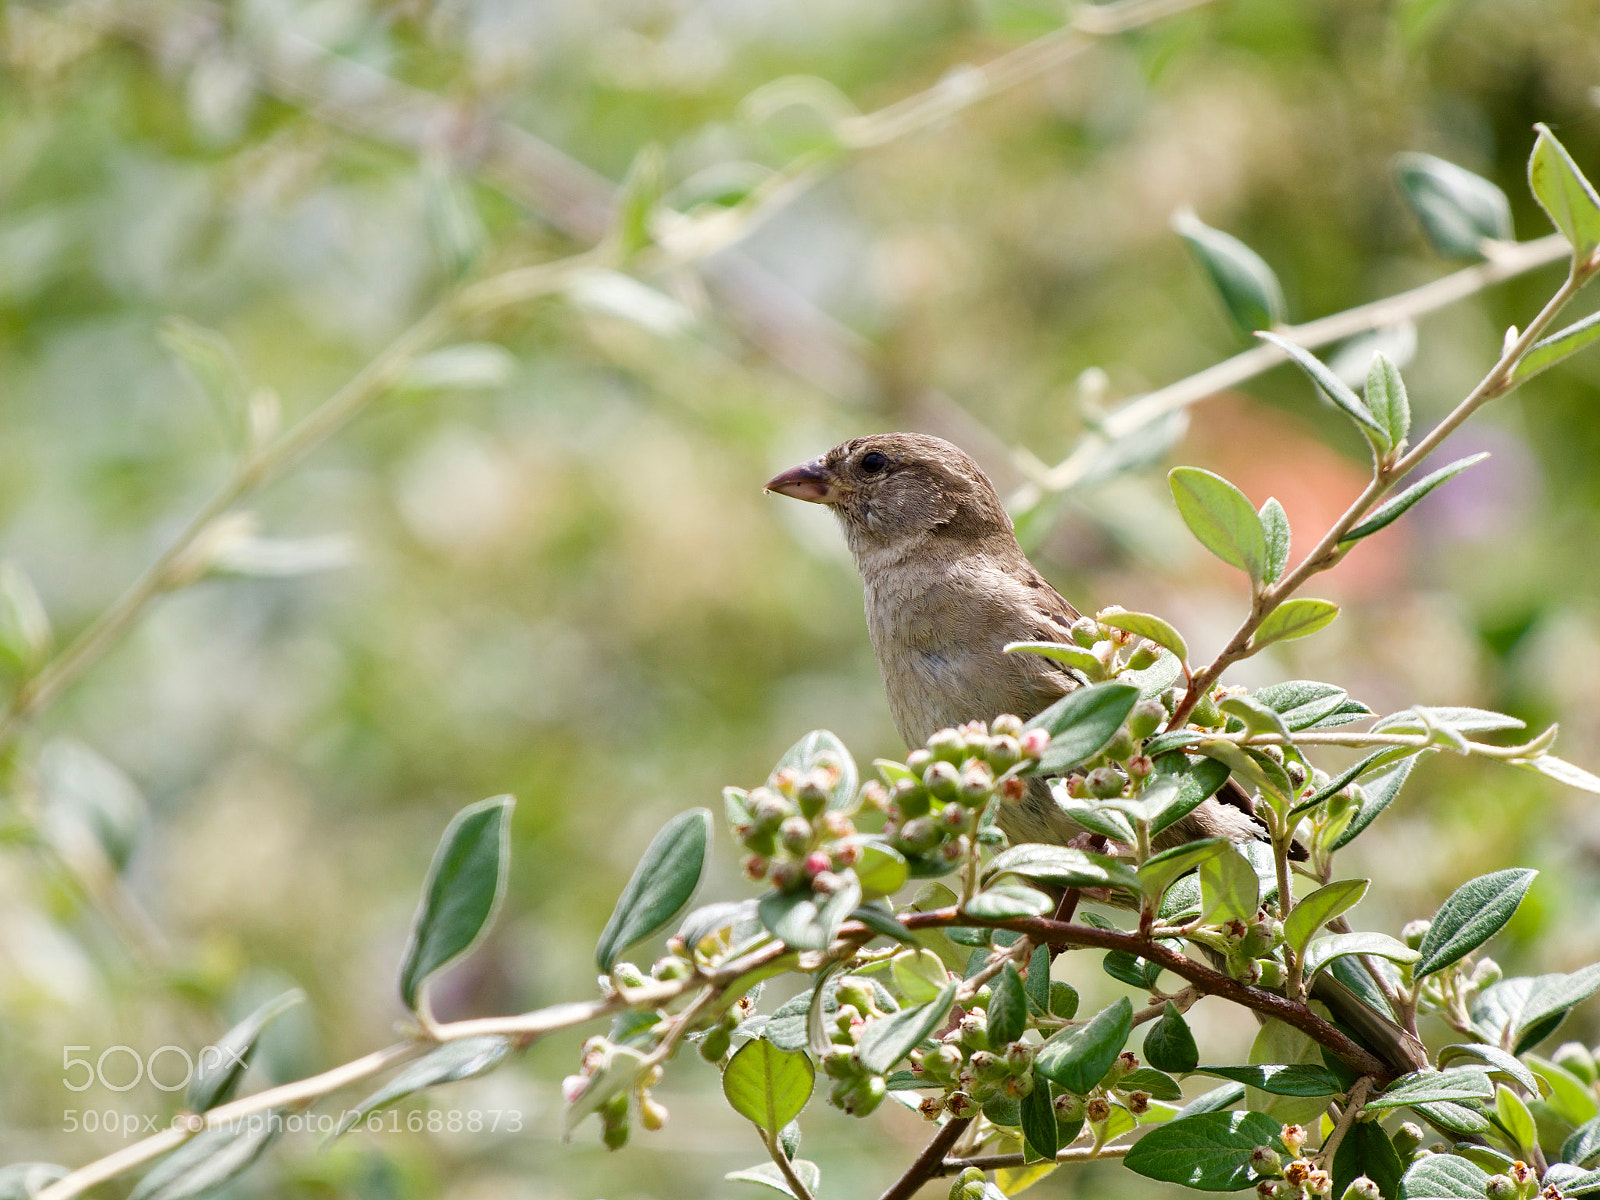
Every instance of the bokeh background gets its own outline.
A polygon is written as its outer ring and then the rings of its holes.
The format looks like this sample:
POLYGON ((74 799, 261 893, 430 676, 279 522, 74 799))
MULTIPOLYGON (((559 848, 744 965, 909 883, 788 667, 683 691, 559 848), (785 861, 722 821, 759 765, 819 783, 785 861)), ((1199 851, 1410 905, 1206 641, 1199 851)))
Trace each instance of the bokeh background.
MULTIPOLYGON (((1012 489, 1018 448, 1056 462, 1099 409, 1244 349, 1168 221, 1182 205, 1254 246, 1280 274, 1294 321, 1334 312, 1446 274, 1391 182, 1392 155, 1426 150, 1490 177, 1510 195, 1519 238, 1550 232, 1522 182, 1535 120, 1548 121, 1591 176, 1600 177, 1600 23, 1589 0, 1217 0, 1124 34, 886 144, 846 154, 704 261, 589 284, 471 325, 472 386, 400 388, 246 506, 258 521, 234 572, 165 597, 6 753, 0 873, 0 1159, 82 1163, 127 1143, 121 1134, 70 1132, 68 1110, 170 1118, 176 1098, 152 1088, 67 1090, 62 1047, 200 1047, 264 996, 298 983, 311 1001, 281 1023, 250 1086, 321 1069, 386 1043, 400 1011, 393 974, 437 833, 461 804, 506 791, 518 796, 511 894, 492 938, 441 987, 443 1016, 509 1012, 593 994, 592 944, 638 853, 667 816, 754 782, 808 728, 833 728, 863 758, 899 754, 861 619, 859 586, 826 513, 760 493, 774 471, 861 432, 913 427, 958 439, 1012 489)), ((830 104, 878 110, 1029 42, 1069 18, 1052 0, 474 0, 11 3, 0 8, 0 552, 33 582, 61 645, 113 599, 226 477, 237 449, 195 377, 163 346, 163 324, 177 315, 224 335, 249 386, 273 388, 290 418, 322 402, 458 279, 578 252, 607 232, 609 187, 654 143, 679 209, 735 193, 821 143, 830 104), (755 89, 799 74, 803 104, 745 103, 755 89)), ((1564 757, 1600 764, 1600 352, 1573 358, 1473 421, 1444 452, 1495 451, 1489 463, 1437 494, 1312 589, 1346 605, 1330 631, 1248 663, 1236 679, 1327 678, 1382 711, 1416 702, 1477 704, 1560 725, 1564 757)), ((763 1156, 691 1054, 667 1078, 671 1125, 611 1156, 591 1129, 560 1145, 558 1079, 576 1064, 575 1034, 553 1037, 511 1068, 430 1096, 436 1109, 517 1112, 523 1132, 289 1138, 228 1190, 236 1196, 613 1198, 754 1195, 721 1175, 763 1156)), ((1188 541, 1165 495, 1164 465, 1194 462, 1285 503, 1304 548, 1364 482, 1360 439, 1286 367, 1203 404, 1158 463, 1080 488, 1031 526, 1037 562, 1073 603, 1164 612, 1202 653, 1220 646, 1243 610, 1241 582, 1188 541)), ((1378 881, 1354 919, 1392 933, 1475 873, 1522 863, 1544 874, 1494 954, 1512 970, 1569 970, 1600 957, 1600 821, 1591 798, 1508 768, 1433 758, 1346 865, 1378 881)), ((1420 425, 1447 411, 1560 281, 1560 266, 1533 272, 1422 319, 1407 375, 1420 425)), ((874 1195, 909 1159, 927 1131, 893 1105, 861 1124, 816 1103, 802 1122, 828 1196, 874 1195)), ((1166 1195, 1116 1168, 1056 1172, 1035 1195, 1166 1195)), ((1250 1025, 1206 1002, 1193 1011, 1207 1059, 1243 1052, 1250 1025)), ((1069 954, 1056 972, 1105 998, 1121 987, 1069 954)), ((706 894, 746 894, 724 839, 706 894)), ((1560 1036, 1600 1037, 1592 1004, 1560 1036)))

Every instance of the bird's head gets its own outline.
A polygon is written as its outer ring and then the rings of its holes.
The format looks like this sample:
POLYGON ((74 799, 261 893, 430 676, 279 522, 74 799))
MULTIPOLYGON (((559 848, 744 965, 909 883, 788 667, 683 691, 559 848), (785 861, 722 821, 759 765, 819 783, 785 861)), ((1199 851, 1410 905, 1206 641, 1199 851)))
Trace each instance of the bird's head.
POLYGON ((991 482, 974 461, 957 446, 936 437, 912 433, 890 433, 852 439, 771 479, 764 490, 831 507, 843 524, 854 550, 873 544, 890 546, 931 534, 965 540, 983 540, 998 535, 1011 537, 1011 523, 991 482))

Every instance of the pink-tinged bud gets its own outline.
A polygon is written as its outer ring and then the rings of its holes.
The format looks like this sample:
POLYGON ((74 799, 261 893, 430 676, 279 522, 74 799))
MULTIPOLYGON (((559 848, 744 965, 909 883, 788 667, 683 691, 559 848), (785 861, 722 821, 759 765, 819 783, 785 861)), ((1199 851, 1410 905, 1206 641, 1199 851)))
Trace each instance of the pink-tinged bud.
POLYGON ((1360 1175, 1351 1181, 1340 1200, 1383 1200, 1380 1188, 1375 1182, 1365 1175, 1360 1175))
POLYGON ((829 856, 823 852, 817 851, 805 856, 802 868, 806 875, 814 878, 824 872, 830 871, 832 865, 829 856))
POLYGON ((576 1074, 564 1077, 561 1084, 561 1092, 564 1102, 570 1105, 575 1103, 583 1094, 589 1083, 589 1076, 576 1074))
POLYGON ((1086 799, 1089 795, 1085 780, 1081 775, 1073 775, 1066 780, 1066 790, 1069 797, 1076 799, 1086 799))
POLYGON ((805 879, 805 874, 800 864, 790 859, 773 863, 770 869, 770 880, 774 887, 781 891, 787 892, 795 890, 805 879))
POLYGON ((1280 1135, 1280 1139, 1290 1154, 1298 1157, 1308 1135, 1306 1129, 1298 1124, 1288 1124, 1283 1127, 1280 1135))
POLYGON ((851 836, 856 833, 856 828, 850 818, 841 812, 831 811, 823 814, 819 823, 826 834, 831 838, 842 838, 851 836))
POLYGON ((905 762, 908 769, 913 773, 920 776, 934 759, 932 754, 927 748, 918 748, 911 751, 907 756, 905 762))
POLYGON ((744 858, 742 862, 743 873, 751 882, 760 882, 765 879, 771 863, 769 859, 763 856, 753 854, 744 858))
POLYGON ((861 847, 852 843, 833 847, 830 851, 834 868, 847 868, 855 865, 862 857, 861 847))
POLYGON ((794 768, 784 767, 774 772, 770 781, 770 785, 786 795, 792 795, 792 791, 799 781, 799 774, 794 768))
POLYGON ((994 784, 994 774, 986 763, 979 761, 971 763, 962 771, 960 779, 960 800, 966 804, 975 805, 986 801, 992 792, 994 784))
POLYGON ((829 869, 817 873, 812 880, 813 891, 820 896, 831 896, 842 888, 845 883, 845 878, 829 869))
POLYGON ((945 862, 956 863, 965 858, 970 848, 970 841, 965 834, 955 839, 944 843, 939 849, 940 856, 945 862))
POLYGON ((780 826, 778 834, 783 847, 792 854, 801 854, 809 847, 813 834, 812 825, 803 817, 795 816, 786 819, 780 826))
POLYGON ((1023 720, 1014 714, 1003 714, 996 717, 990 726, 991 733, 996 736, 1007 736, 1015 738, 1020 738, 1023 732, 1023 720))
POLYGON ((924 773, 922 779, 924 785, 933 796, 942 801, 949 801, 956 798, 961 784, 961 777, 956 767, 949 761, 940 760, 931 764, 924 773))
POLYGON ((1327 1196, 1332 1190, 1332 1179, 1329 1172, 1318 1167, 1310 1172, 1304 1185, 1308 1193, 1315 1196, 1327 1196))
POLYGON ((1030 760, 1036 760, 1042 757, 1051 740, 1048 731, 1037 728, 1025 731, 1019 739, 1019 746, 1023 757, 1030 760))
POLYGON ((1120 773, 1110 767, 1100 767, 1088 773, 1085 779, 1085 784, 1090 796, 1100 799, 1116 798, 1122 794, 1124 781, 1120 773))
POLYGON ((1130 758, 1126 765, 1126 769, 1130 778, 1136 782, 1141 782, 1149 777, 1153 770, 1153 761, 1149 756, 1140 754, 1130 758))
POLYGON ((1026 783, 1021 777, 1013 776, 1005 779, 999 786, 999 792, 1003 800, 1010 802, 1019 802, 1026 796, 1026 783))
POLYGON ((861 793, 861 802, 863 807, 870 811, 883 811, 887 809, 889 802, 889 793, 884 784, 877 780, 870 780, 863 787, 861 793))

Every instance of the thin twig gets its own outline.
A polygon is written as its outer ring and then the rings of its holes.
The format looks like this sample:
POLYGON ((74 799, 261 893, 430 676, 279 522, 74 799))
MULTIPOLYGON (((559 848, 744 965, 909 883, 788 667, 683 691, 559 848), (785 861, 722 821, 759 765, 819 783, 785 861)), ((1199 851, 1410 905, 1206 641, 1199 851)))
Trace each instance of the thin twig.
POLYGON ((942 1126, 902 1175, 881 1194, 878 1200, 910 1200, 926 1181, 946 1173, 943 1169, 946 1154, 975 1118, 969 1117, 952 1117, 942 1126))
POLYGON ((1353 1124, 1363 1105, 1372 1085, 1372 1079, 1363 1076, 1351 1087, 1336 1126, 1317 1153, 1325 1168, 1331 1169, 1332 1159, 1339 1145, 1353 1124))
MULTIPOLYGON (((963 1158, 947 1158, 940 1164, 936 1174, 943 1176, 958 1173, 970 1167, 986 1171, 1026 1166, 1030 1163, 1021 1152, 1014 1153, 986 1155, 963 1158)), ((1056 1163, 1082 1162, 1103 1159, 1122 1158, 1132 1149, 1131 1144, 1113 1144, 1113 1145, 1073 1147, 1059 1151, 1055 1158, 1056 1163)))
POLYGON ((791 1161, 774 1135, 764 1128, 758 1127, 759 1137, 797 1200, 814 1200, 813 1196, 795 1171, 791 1161))

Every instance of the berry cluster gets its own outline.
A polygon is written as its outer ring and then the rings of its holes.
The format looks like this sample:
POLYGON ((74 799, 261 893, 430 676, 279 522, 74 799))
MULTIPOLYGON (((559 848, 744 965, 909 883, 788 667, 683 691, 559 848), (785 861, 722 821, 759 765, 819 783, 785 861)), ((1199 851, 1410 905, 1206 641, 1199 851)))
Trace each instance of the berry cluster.
POLYGON ((838 765, 825 760, 807 773, 784 767, 774 772, 766 785, 746 792, 736 788, 724 788, 724 806, 734 834, 749 852, 743 861, 744 874, 754 882, 770 882, 778 891, 791 892, 805 889, 827 895, 837 890, 841 882, 838 873, 853 866, 861 856, 854 823, 846 811, 828 808, 829 798, 840 783, 842 772, 838 765))

